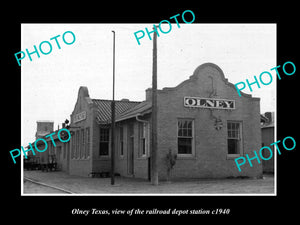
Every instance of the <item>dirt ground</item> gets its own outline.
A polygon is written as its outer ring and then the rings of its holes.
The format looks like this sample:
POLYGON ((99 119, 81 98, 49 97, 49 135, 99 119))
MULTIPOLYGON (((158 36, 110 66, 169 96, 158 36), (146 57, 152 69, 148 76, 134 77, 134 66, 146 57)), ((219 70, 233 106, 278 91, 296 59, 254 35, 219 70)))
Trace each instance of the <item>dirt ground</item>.
POLYGON ((24 194, 46 194, 44 193, 51 194, 62 194, 65 192, 59 191, 59 190, 48 187, 41 185, 36 184, 29 181, 24 180, 23 184, 24 186, 24 194))
MULTIPOLYGON (((52 172, 30 171, 24 171, 24 177, 56 187, 62 188, 76 194, 274 194, 274 179, 273 175, 264 175, 263 179, 234 179, 191 179, 168 182, 159 182, 159 186, 153 186, 149 181, 142 179, 132 178, 116 177, 114 187, 110 183, 110 178, 89 178, 69 175, 63 172, 52 172)), ((24 194, 29 193, 43 193, 48 194, 55 193, 59 193, 59 191, 51 189, 47 189, 47 187, 38 187, 25 181, 24 186, 24 194)))

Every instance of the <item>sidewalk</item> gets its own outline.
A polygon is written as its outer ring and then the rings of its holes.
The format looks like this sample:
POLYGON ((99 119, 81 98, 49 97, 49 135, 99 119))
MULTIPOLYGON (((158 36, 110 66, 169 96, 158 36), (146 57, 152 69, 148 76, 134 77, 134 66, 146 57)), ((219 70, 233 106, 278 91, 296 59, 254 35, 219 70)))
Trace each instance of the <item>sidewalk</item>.
POLYGON ((116 177, 114 187, 110 183, 110 178, 88 178, 69 175, 64 172, 52 172, 30 171, 24 170, 24 177, 53 186, 68 190, 76 194, 274 194, 274 180, 273 175, 265 175, 263 179, 193 179, 178 181, 173 181, 170 183, 164 181, 160 182, 158 186, 154 186, 148 181, 143 179, 133 178, 116 177))

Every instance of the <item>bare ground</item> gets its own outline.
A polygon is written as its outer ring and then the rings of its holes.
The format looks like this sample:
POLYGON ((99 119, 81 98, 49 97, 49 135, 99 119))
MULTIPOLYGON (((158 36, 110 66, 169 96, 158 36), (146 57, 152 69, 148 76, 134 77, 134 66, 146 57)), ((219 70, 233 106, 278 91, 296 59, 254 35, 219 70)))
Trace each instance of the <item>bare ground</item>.
MULTIPOLYGON (((57 187, 65 189, 77 194, 274 194, 274 179, 273 175, 264 175, 263 179, 242 179, 238 178, 226 179, 190 179, 168 182, 160 182, 158 186, 153 186, 149 181, 142 179, 132 178, 116 177, 114 187, 110 183, 110 178, 89 178, 69 175, 63 172, 52 172, 30 171, 24 171, 24 176, 33 180, 41 182, 57 187)), ((50 189, 46 187, 39 187, 38 186, 24 182, 24 194, 29 193, 60 193, 56 190, 50 189)))

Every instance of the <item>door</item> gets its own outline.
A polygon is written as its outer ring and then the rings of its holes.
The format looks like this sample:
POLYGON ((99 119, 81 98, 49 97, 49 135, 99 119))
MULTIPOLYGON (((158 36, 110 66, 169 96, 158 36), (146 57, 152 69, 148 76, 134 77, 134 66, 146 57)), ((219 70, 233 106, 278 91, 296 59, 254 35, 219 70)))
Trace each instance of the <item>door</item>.
POLYGON ((130 123, 128 127, 128 142, 127 161, 128 175, 133 175, 134 173, 134 130, 133 123, 130 123))

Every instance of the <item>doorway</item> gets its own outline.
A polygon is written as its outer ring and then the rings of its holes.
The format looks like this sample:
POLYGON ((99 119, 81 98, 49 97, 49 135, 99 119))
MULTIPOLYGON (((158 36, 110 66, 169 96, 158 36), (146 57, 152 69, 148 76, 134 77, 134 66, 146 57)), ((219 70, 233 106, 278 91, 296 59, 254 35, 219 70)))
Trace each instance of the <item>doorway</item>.
POLYGON ((128 141, 128 146, 127 165, 128 171, 127 169, 128 175, 134 175, 134 128, 133 123, 130 123, 128 126, 128 137, 127 135, 128 141))

